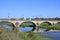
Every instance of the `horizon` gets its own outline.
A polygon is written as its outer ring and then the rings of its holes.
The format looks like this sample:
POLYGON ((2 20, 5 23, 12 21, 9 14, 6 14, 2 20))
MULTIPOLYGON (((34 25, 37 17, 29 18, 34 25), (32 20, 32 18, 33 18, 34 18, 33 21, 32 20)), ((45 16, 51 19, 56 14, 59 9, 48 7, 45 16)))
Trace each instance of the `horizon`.
POLYGON ((21 17, 28 18, 36 18, 34 17, 43 18, 52 18, 59 17, 60 19, 60 0, 0 0, 0 18, 6 18, 10 17, 11 18, 23 18, 21 17))
POLYGON ((27 19, 28 18, 28 20, 31 19, 33 19, 38 18, 38 19, 38 20, 42 18, 45 19, 50 19, 48 20, 52 19, 52 20, 56 18, 58 18, 59 21, 60 17, 49 17, 51 18, 45 17, 47 18, 41 17, 39 18, 39 17, 35 17, 29 18, 27 17, 27 18, 21 17, 22 18, 1 18, 0 19, 19 19, 24 18, 22 19, 27 19))

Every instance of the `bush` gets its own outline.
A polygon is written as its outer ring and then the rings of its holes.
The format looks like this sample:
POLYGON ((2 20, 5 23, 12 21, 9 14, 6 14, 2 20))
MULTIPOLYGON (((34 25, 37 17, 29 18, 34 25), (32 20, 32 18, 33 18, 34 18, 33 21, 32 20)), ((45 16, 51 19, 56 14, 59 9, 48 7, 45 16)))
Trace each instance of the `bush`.
POLYGON ((32 32, 25 33, 24 31, 24 33, 20 32, 15 32, 17 31, 10 30, 3 28, 0 32, 0 40, 49 40, 47 38, 43 38, 37 35, 32 32))

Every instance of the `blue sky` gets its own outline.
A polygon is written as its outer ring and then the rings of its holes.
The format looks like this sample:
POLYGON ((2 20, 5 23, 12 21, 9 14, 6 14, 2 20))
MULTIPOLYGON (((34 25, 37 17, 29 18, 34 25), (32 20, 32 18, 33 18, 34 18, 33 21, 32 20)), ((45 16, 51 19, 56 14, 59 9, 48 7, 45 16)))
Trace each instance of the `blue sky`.
POLYGON ((49 17, 60 17, 60 0, 0 0, 0 18, 8 18, 9 15, 11 19, 12 18, 19 18, 24 17, 26 18, 31 17, 29 18, 36 17, 46 17, 44 18, 49 17))

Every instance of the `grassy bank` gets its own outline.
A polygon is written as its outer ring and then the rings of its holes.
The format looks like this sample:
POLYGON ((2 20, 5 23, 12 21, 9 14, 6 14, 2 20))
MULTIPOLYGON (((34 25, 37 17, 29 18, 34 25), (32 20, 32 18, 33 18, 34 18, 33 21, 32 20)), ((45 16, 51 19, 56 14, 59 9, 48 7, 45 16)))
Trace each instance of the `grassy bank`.
POLYGON ((8 29, 2 27, 4 26, 0 25, 0 40, 50 40, 47 38, 43 38, 31 32, 26 33, 18 32, 12 30, 8 30, 8 29))

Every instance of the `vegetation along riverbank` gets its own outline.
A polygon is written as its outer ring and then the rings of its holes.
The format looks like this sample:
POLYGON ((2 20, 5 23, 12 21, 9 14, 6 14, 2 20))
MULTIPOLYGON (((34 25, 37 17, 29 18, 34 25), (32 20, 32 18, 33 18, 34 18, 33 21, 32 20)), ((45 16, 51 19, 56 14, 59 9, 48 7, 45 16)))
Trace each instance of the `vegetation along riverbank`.
POLYGON ((37 35, 32 32, 24 33, 26 32, 22 33, 24 32, 17 32, 14 30, 10 30, 2 27, 4 26, 0 25, 0 40, 50 40, 47 38, 43 38, 37 35))

